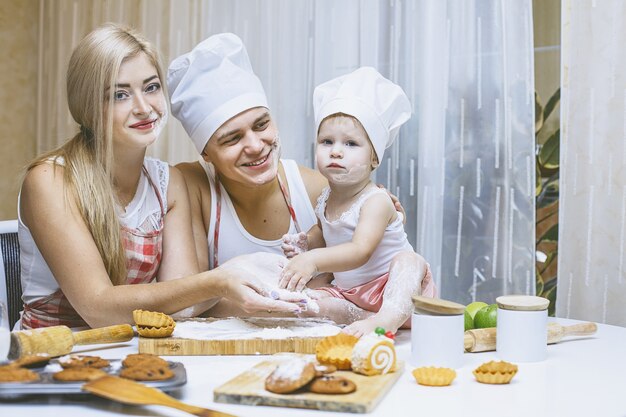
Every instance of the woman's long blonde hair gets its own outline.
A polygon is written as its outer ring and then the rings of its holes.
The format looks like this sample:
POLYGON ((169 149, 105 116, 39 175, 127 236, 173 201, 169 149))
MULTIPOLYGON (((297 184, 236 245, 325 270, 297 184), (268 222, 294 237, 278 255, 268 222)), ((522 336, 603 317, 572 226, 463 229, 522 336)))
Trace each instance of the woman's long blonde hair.
POLYGON ((60 147, 39 157, 28 166, 27 171, 38 165, 52 161, 56 164, 64 167, 65 197, 67 201, 73 197, 83 218, 91 233, 113 285, 125 283, 127 273, 125 252, 120 238, 120 225, 116 212, 116 196, 113 186, 112 164, 113 160, 112 119, 116 79, 121 65, 125 59, 134 57, 140 53, 144 52, 156 69, 160 80, 164 80, 159 54, 148 41, 131 28, 109 23, 97 28, 82 39, 72 53, 66 77, 68 106, 73 119, 80 125, 80 131, 60 147))

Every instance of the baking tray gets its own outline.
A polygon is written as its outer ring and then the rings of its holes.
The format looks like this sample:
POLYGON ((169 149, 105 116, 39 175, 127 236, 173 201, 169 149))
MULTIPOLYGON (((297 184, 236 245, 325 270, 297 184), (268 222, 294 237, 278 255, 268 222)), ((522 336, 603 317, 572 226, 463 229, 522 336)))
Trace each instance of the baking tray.
MULTIPOLYGON (((28 395, 74 394, 91 394, 81 389, 82 385, 87 381, 71 382, 67 382, 57 381, 53 379, 52 375, 61 369, 50 369, 51 365, 46 367, 32 370, 39 373, 41 378, 40 381, 0 383, 0 399, 7 398, 13 398, 28 395)), ((160 389, 164 391, 171 391, 176 389, 185 384, 187 380, 185 366, 181 363, 168 361, 170 368, 174 374, 171 379, 160 381, 138 381, 148 386, 160 389)), ((109 375, 118 375, 121 368, 120 360, 110 360, 111 364, 108 368, 103 368, 109 375)))

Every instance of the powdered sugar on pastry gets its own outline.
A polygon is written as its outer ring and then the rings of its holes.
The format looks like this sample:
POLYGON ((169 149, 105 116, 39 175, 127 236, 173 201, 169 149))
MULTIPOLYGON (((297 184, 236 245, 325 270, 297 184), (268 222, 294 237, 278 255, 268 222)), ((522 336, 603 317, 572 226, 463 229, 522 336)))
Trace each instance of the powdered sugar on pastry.
POLYGON ((291 381, 297 380, 301 375, 304 368, 310 361, 300 358, 293 358, 279 364, 274 372, 274 377, 278 379, 282 379, 286 380, 291 381))

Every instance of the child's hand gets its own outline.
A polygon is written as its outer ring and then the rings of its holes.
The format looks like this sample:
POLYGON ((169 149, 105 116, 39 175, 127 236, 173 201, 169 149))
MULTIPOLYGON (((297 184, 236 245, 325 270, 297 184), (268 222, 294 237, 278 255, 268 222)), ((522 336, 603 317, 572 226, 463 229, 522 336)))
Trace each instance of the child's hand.
POLYGON ((295 234, 286 234, 282 236, 283 244, 280 246, 287 258, 292 258, 295 256, 308 250, 308 242, 306 233, 302 232, 295 234))
POLYGON ((293 258, 284 268, 281 274, 279 285, 280 288, 285 288, 291 291, 300 291, 304 289, 306 285, 318 272, 315 264, 309 256, 305 253, 293 258))

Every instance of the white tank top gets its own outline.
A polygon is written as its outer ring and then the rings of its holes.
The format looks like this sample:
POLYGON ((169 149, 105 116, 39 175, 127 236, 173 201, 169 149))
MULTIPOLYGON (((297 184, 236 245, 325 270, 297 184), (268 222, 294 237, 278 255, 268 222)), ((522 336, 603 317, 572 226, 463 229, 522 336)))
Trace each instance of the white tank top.
MULTIPOLYGON (((25 303, 29 303, 53 293, 59 288, 58 284, 35 243, 30 231, 22 221, 20 214, 20 198, 18 194, 18 237, 20 246, 21 280, 23 291, 22 299, 25 303)), ((121 224, 129 228, 147 232, 158 228, 161 211, 158 198, 145 175, 141 175, 136 194, 123 212, 122 208, 118 208, 118 217, 121 224)), ((167 163, 153 158, 145 158, 144 165, 154 184, 159 192, 165 208, 167 208, 167 189, 169 181, 169 167, 167 163)), ((61 159, 59 163, 64 163, 61 159)))
MULTIPOLYGON (((219 265, 238 255, 260 252, 267 252, 283 255, 281 247, 282 239, 272 240, 263 240, 255 237, 246 231, 239 219, 232 202, 227 192, 221 192, 221 213, 219 237, 218 260, 219 265)), ((294 160, 280 160, 284 169, 293 208, 302 231, 308 231, 317 221, 316 217, 298 167, 294 160)), ((210 227, 207 235, 209 251, 209 266, 213 269, 213 241, 216 216, 217 197, 216 192, 215 171, 213 165, 201 160, 209 181, 211 189, 211 208, 210 227)), ((297 233, 293 220, 291 218, 288 234, 297 233)))
MULTIPOLYGON (((405 250, 414 251, 403 228, 403 219, 402 214, 398 212, 398 217, 387 226, 381 241, 366 264, 352 270, 341 272, 334 272, 334 285, 345 290, 364 284, 389 272, 389 268, 393 257, 399 252, 405 250)), ((322 192, 318 200, 315 210, 321 224, 324 239, 328 248, 351 241, 359 220, 360 210, 367 199, 375 194, 382 193, 386 194, 385 190, 374 188, 360 196, 354 204, 335 221, 328 221, 325 216, 326 203, 330 194, 330 188, 326 187, 322 192)))

